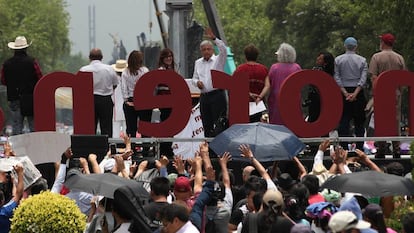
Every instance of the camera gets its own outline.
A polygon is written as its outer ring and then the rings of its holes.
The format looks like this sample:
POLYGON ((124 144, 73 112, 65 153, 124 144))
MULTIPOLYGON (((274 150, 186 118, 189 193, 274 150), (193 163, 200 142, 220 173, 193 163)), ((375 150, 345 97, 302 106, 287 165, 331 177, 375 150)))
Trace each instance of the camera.
POLYGON ((111 155, 113 155, 117 153, 117 147, 115 143, 111 143, 110 146, 110 151, 111 155))

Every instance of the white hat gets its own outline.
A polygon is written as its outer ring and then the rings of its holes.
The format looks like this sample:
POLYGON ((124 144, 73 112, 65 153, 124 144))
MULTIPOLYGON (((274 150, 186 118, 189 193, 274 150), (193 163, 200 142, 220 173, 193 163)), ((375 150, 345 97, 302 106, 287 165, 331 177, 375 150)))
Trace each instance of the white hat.
POLYGON ((117 60, 115 64, 112 65, 113 69, 117 72, 123 72, 124 69, 127 68, 128 65, 126 60, 125 60, 119 59, 121 60, 117 60))
POLYGON ((102 160, 100 166, 102 170, 103 167, 103 172, 111 171, 112 169, 116 164, 115 160, 114 158, 110 158, 108 159, 102 160))
POLYGON ((265 193, 263 197, 263 203, 267 205, 268 206, 270 206, 271 202, 273 202, 277 205, 275 206, 282 206, 284 202, 283 200, 283 196, 281 192, 277 190, 269 189, 268 189, 265 193))
POLYGON ((28 44, 26 38, 23 36, 20 36, 16 37, 16 38, 14 42, 10 42, 8 43, 8 47, 12 49, 23 49, 29 47, 31 44, 32 43, 28 44))
POLYGON ((335 233, 351 229, 366 229, 370 228, 371 224, 370 223, 363 220, 358 220, 357 216, 350 211, 340 211, 334 214, 333 214, 329 221, 328 225, 332 232, 335 233))

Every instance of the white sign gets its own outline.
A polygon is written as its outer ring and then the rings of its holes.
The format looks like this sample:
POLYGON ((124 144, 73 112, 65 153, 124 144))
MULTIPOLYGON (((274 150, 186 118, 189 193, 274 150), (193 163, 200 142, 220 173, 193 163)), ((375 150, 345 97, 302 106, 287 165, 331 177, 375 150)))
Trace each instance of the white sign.
POLYGON ((249 102, 249 116, 251 116, 257 113, 262 112, 266 110, 266 106, 265 106, 263 101, 261 101, 257 103, 255 102, 249 102))
POLYGON ((35 182, 42 176, 40 172, 34 165, 30 159, 26 156, 21 156, 23 157, 12 157, 4 158, 0 159, 0 171, 6 171, 4 172, 12 171, 12 173, 14 177, 13 178, 17 180, 17 175, 13 169, 13 166, 17 164, 22 164, 23 170, 23 177, 24 189, 26 189, 35 182))
POLYGON ((47 132, 44 131, 40 132, 34 132, 30 133, 11 136, 8 140, 13 150, 16 154, 16 156, 28 156, 34 164, 51 163, 55 162, 60 161, 60 157, 66 150, 71 144, 70 135, 61 133, 54 132, 47 132))
MULTIPOLYGON (((204 138, 204 131, 201 116, 199 103, 192 110, 189 120, 185 128, 181 132, 174 136, 174 138, 204 138)), ((179 155, 183 156, 183 159, 192 158, 194 157, 195 152, 199 150, 199 145, 203 142, 173 142, 172 148, 175 155, 179 155)))

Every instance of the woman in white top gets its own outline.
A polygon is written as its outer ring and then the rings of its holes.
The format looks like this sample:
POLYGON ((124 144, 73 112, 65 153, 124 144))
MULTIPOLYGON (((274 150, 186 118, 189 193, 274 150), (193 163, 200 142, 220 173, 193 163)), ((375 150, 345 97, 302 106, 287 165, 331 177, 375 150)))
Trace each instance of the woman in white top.
MULTIPOLYGON (((165 48, 160 51, 158 66, 158 70, 176 70, 173 51, 169 48, 165 48)), ((174 154, 172 148, 171 149, 172 143, 170 142, 164 142, 160 144, 160 153, 169 157, 172 157, 174 154)), ((157 95, 170 95, 171 93, 169 87, 166 85, 161 84, 157 86, 157 95)), ((161 108, 160 111, 160 120, 163 121, 167 119, 170 115, 171 111, 171 108, 161 108)))
POLYGON ((126 133, 131 137, 136 137, 137 132, 138 128, 137 124, 139 119, 145 121, 151 121, 152 109, 146 110, 135 110, 133 100, 133 96, 136 82, 146 73, 149 72, 149 69, 143 65, 143 59, 144 57, 142 52, 135 50, 130 53, 128 60, 128 68, 122 72, 121 81, 122 92, 124 100, 124 104, 123 107, 125 116, 126 124, 126 133))

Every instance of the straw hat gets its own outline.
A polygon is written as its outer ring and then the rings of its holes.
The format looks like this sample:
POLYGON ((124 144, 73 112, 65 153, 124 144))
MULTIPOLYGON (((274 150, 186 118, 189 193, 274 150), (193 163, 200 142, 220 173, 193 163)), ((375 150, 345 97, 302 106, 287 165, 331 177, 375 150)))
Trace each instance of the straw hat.
POLYGON ((9 42, 8 45, 9 48, 17 50, 18 49, 23 49, 29 47, 31 44, 32 43, 28 44, 26 38, 23 36, 19 36, 17 37, 16 38, 14 42, 9 42))
POLYGON ((115 64, 112 65, 113 69, 117 72, 123 72, 124 69, 127 68, 128 65, 126 60, 120 59, 121 60, 117 60, 115 64))

